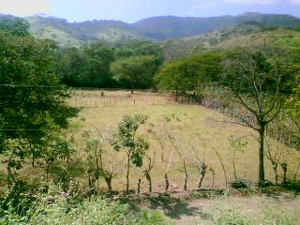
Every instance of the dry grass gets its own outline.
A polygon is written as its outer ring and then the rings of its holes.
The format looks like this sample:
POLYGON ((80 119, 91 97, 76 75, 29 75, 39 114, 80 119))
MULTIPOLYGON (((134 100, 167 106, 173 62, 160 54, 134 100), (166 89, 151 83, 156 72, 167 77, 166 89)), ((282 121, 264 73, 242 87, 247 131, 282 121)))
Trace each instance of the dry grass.
MULTIPOLYGON (((181 153, 186 159, 189 175, 189 189, 196 189, 199 178, 199 173, 196 159, 191 148, 191 139, 193 139, 196 150, 201 160, 205 161, 208 166, 214 169, 216 173, 215 188, 223 188, 225 185, 224 177, 221 166, 216 155, 215 150, 219 152, 224 163, 229 180, 234 181, 232 165, 233 149, 229 141, 230 138, 238 138, 243 137, 248 143, 244 149, 244 153, 238 153, 236 164, 238 178, 254 182, 257 181, 258 171, 258 158, 256 134, 250 129, 234 124, 215 122, 228 119, 216 111, 210 110, 201 106, 191 105, 182 105, 174 103, 171 97, 139 92, 132 96, 129 92, 120 91, 114 92, 105 91, 102 97, 100 91, 85 91, 76 94, 71 101, 78 107, 82 107, 79 117, 74 120, 73 128, 69 132, 75 134, 79 144, 79 146, 83 144, 80 134, 85 131, 90 131, 94 137, 98 137, 98 132, 105 132, 109 134, 108 141, 116 129, 121 119, 124 115, 132 115, 139 114, 148 115, 149 119, 146 125, 140 129, 139 134, 146 138, 150 143, 149 157, 156 151, 156 157, 155 166, 151 173, 153 180, 154 188, 153 192, 162 192, 164 189, 164 179, 163 175, 167 163, 160 160, 160 146, 157 137, 162 137, 164 130, 169 129, 173 139, 167 142, 164 152, 165 160, 174 147, 172 143, 177 143, 181 153)), ((182 162, 175 151, 169 174, 170 180, 170 189, 174 191, 183 189, 183 173, 182 162)), ((124 156, 122 153, 118 153, 112 150, 107 143, 104 148, 107 151, 106 160, 109 166, 120 163, 124 156)), ((280 147, 289 154, 289 176, 292 177, 297 163, 300 159, 298 154, 292 149, 282 146, 280 147)), ((125 183, 125 171, 122 171, 118 177, 113 182, 113 188, 119 190, 124 189, 125 183)), ((131 188, 136 189, 138 178, 142 176, 142 169, 132 167, 131 188)), ((270 163, 266 159, 266 177, 272 181, 273 175, 270 163)), ((205 188, 211 187, 212 179, 211 173, 208 171, 203 184, 205 188)), ((85 159, 85 154, 81 147, 78 148, 78 158, 85 159)), ((147 191, 147 184, 146 179, 143 179, 143 191, 147 191)), ((100 187, 105 187, 105 181, 100 181, 100 187)), ((278 145, 273 140, 272 145, 278 145)))

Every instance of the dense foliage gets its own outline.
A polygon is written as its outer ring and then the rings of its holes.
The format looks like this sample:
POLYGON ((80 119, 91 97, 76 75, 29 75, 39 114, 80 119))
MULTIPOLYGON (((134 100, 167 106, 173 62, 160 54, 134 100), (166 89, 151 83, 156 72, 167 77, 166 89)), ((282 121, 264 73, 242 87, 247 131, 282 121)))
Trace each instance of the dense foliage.
POLYGON ((58 153, 61 148, 68 151, 68 147, 64 140, 60 140, 59 134, 61 130, 68 127, 69 123, 69 118, 75 115, 75 110, 68 105, 65 100, 69 95, 65 87, 60 84, 60 80, 55 73, 55 65, 56 61, 55 52, 57 48, 53 41, 35 39, 26 32, 27 26, 20 22, 20 23, 10 25, 23 32, 19 33, 12 28, 5 31, 0 31, 0 103, 0 125, 1 149, 0 154, 5 157, 2 158, 7 167, 9 178, 8 183, 13 184, 17 182, 16 177, 16 170, 21 169, 26 158, 32 158, 33 162, 37 158, 42 158, 48 161, 61 157, 61 152, 58 153))
POLYGON ((140 89, 153 88, 153 77, 156 72, 163 61, 163 58, 161 50, 159 46, 149 41, 128 41, 116 47, 100 43, 96 43, 79 48, 70 48, 62 49, 58 55, 58 60, 57 73, 60 75, 62 82, 70 86, 77 87, 115 88, 115 87, 140 89))

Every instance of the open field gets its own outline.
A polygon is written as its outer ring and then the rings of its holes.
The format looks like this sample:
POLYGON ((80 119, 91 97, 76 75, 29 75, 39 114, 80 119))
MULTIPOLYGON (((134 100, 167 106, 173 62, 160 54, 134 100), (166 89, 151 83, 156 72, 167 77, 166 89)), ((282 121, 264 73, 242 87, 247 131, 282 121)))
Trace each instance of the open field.
MULTIPOLYGON (((144 168, 137 168, 132 165, 131 182, 131 189, 136 191, 138 178, 142 178, 142 192, 147 192, 147 182, 142 172, 147 165, 147 157, 155 157, 155 166, 151 172, 154 192, 163 192, 165 183, 164 176, 168 159, 173 151, 173 156, 169 171, 170 191, 178 191, 183 190, 184 178, 183 163, 178 153, 185 159, 189 176, 188 185, 189 190, 196 189, 200 176, 195 154, 208 166, 206 175, 203 184, 203 188, 212 188, 212 173, 208 168, 213 168, 215 175, 214 188, 225 188, 225 180, 222 167, 216 153, 218 151, 224 164, 229 183, 234 181, 233 162, 235 148, 230 144, 230 140, 241 138, 248 144, 235 154, 236 174, 238 179, 241 179, 256 183, 258 175, 258 158, 256 134, 250 129, 234 124, 221 122, 229 119, 219 113, 198 105, 188 105, 176 104, 170 96, 161 96, 157 94, 137 92, 133 95, 124 91, 105 92, 99 91, 78 91, 70 101, 71 105, 82 108, 80 114, 74 121, 69 133, 73 135, 79 144, 77 153, 79 159, 83 159, 87 156, 83 150, 82 132, 90 131, 92 137, 99 138, 99 133, 106 136, 103 146, 106 153, 104 160, 109 168, 117 168, 122 161, 124 155, 113 150, 108 144, 117 128, 119 122, 124 115, 130 115, 141 114, 149 116, 148 123, 139 129, 139 134, 149 141, 150 147, 144 161, 144 168), (163 153, 159 143, 167 133, 172 137, 166 141, 163 153), (178 152, 173 150, 177 147, 178 152)), ((285 159, 289 164, 288 176, 292 178, 300 158, 294 150, 268 139, 269 145, 285 153, 285 159)), ((125 190, 125 166, 113 182, 113 190, 125 190)), ((273 174, 270 162, 266 158, 266 174, 268 179, 273 181, 273 174)), ((104 180, 99 182, 99 188, 106 188, 104 180)), ((283 178, 279 167, 280 180, 283 178)))

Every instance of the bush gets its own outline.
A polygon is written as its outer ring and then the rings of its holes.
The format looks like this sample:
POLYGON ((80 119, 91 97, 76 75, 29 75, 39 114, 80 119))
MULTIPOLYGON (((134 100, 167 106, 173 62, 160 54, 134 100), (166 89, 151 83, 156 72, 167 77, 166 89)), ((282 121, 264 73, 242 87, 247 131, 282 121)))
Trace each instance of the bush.
POLYGON ((56 188, 50 187, 48 194, 39 194, 35 196, 36 200, 26 214, 18 214, 12 207, 2 212, 0 219, 0 224, 6 225, 11 224, 26 224, 37 225, 41 224, 46 225, 68 225, 72 224, 77 225, 85 224, 110 225, 108 224, 117 225, 142 225, 147 224, 152 225, 156 224, 161 225, 168 224, 159 212, 155 212, 151 214, 144 212, 136 214, 129 209, 129 205, 120 203, 120 202, 102 198, 98 196, 91 197, 88 199, 81 199, 76 196, 72 196, 56 188))

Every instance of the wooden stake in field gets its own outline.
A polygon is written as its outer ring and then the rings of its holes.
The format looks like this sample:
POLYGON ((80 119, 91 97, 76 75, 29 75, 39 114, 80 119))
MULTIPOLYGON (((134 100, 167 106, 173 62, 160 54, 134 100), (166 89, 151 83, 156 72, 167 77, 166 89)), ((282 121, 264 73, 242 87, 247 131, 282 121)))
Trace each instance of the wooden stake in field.
POLYGON ((172 162, 175 149, 173 148, 169 156, 166 166, 164 175, 165 181, 165 192, 168 192, 169 187, 169 183, 168 174, 170 168, 171 162, 172 162))
POLYGON ((184 179, 184 190, 187 191, 188 181, 189 176, 187 171, 186 162, 186 156, 183 156, 179 149, 178 142, 177 144, 177 139, 176 139, 172 141, 172 144, 178 155, 181 160, 183 165, 184 179))
MULTIPOLYGON (((198 185, 197 190, 200 190, 202 186, 202 184, 204 180, 205 176, 207 172, 208 165, 205 162, 205 160, 201 160, 197 153, 196 152, 195 146, 193 138, 191 140, 191 147, 193 154, 195 157, 198 163, 199 170, 200 172, 200 177, 198 185)), ((214 181, 214 176, 213 179, 214 181)))
POLYGON ((148 182, 149 186, 149 192, 152 193, 152 181, 150 173, 153 168, 155 164, 155 160, 156 152, 154 152, 153 158, 149 157, 148 158, 148 163, 147 168, 143 171, 144 175, 146 178, 148 182))

